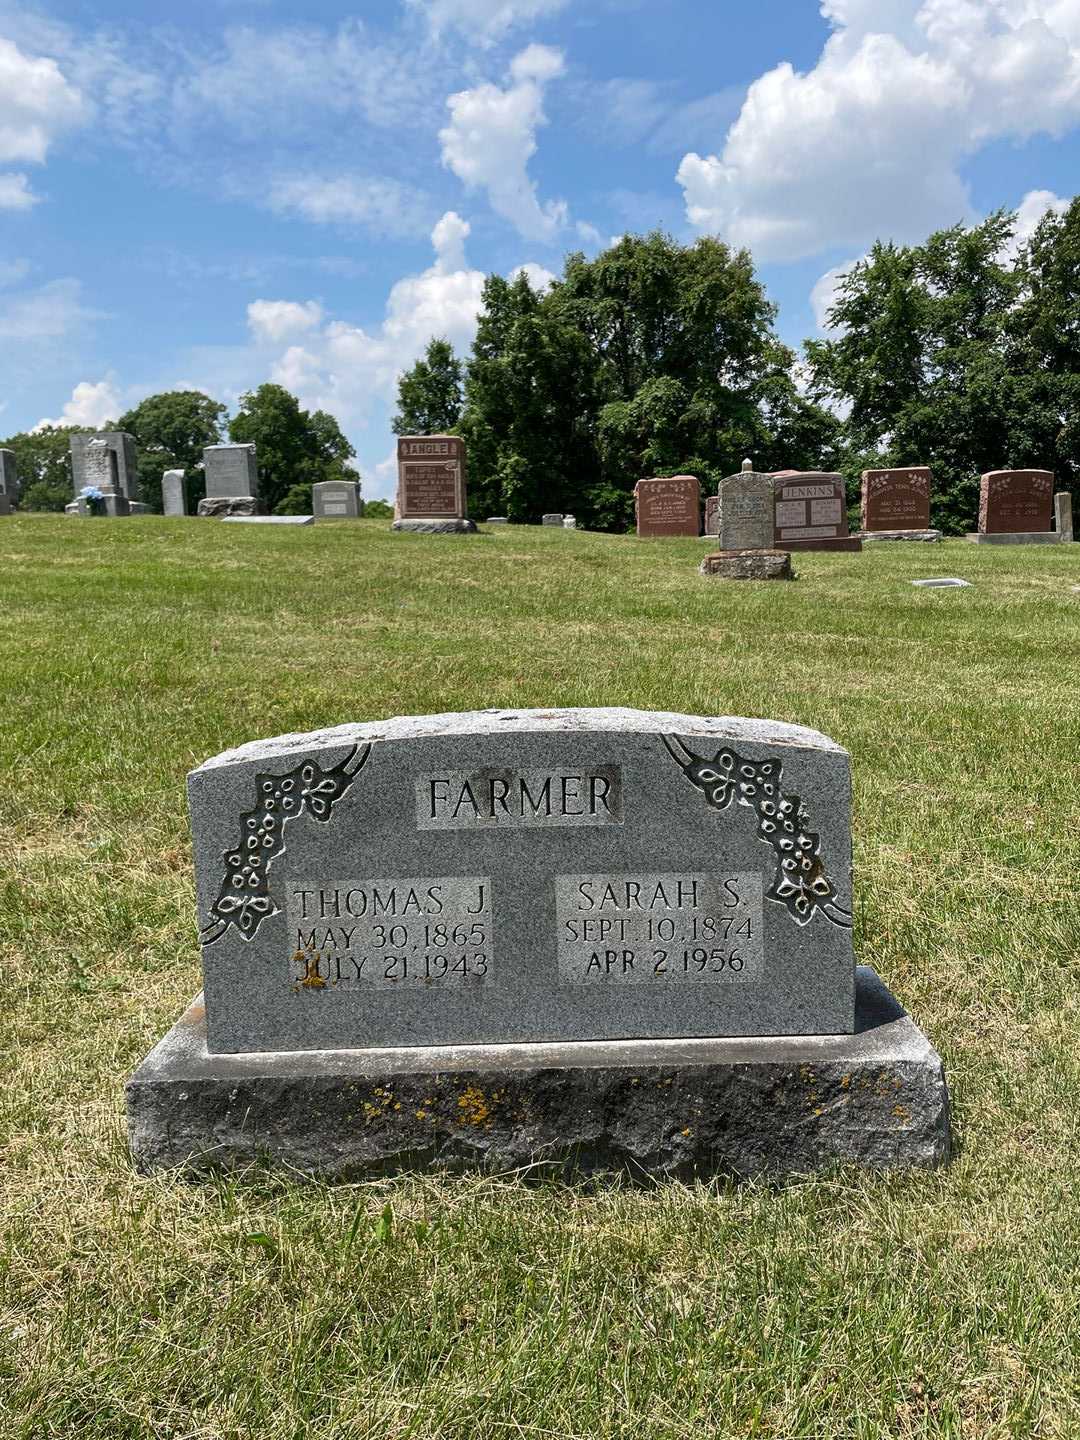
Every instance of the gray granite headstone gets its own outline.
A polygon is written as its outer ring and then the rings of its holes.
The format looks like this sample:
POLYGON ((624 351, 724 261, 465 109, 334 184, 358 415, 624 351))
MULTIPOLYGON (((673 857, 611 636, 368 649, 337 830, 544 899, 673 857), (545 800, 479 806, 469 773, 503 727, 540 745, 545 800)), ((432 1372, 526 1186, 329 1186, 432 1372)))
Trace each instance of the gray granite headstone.
POLYGON ((224 444, 207 447, 203 453, 206 481, 206 494, 208 498, 251 497, 258 496, 258 477, 256 447, 252 444, 224 444))
POLYGON ((564 515, 562 512, 550 512, 544 514, 541 522, 543 526, 556 527, 563 527, 564 515))
POLYGON ((724 550, 772 550, 774 534, 774 483, 771 475, 747 470, 722 480, 719 489, 719 549, 724 550))
POLYGON ((489 525, 504 526, 509 523, 507 517, 497 516, 490 516, 485 523, 489 525))
POLYGON ((16 456, 14 451, 6 448, 0 448, 0 514, 10 514, 19 497, 19 487, 16 456))
POLYGON ((1067 543, 1072 542, 1074 537, 1072 496, 1070 492, 1064 491, 1055 494, 1054 498, 1055 510, 1055 528, 1062 541, 1067 543))
POLYGON ((854 1001, 849 756, 818 732, 770 722, 610 710, 500 712, 401 719, 258 742, 210 760, 189 778, 210 1051, 222 1052, 662 1037, 851 1033, 854 1001))
POLYGON ((312 506, 315 520, 326 520, 359 518, 362 513, 362 503, 360 497, 360 487, 359 482, 329 481, 315 483, 312 487, 312 506))
POLYGON ((177 469, 164 472, 162 482, 163 514, 168 517, 183 517, 188 515, 188 489, 185 471, 177 469))
MULTIPOLYGON (((118 493, 126 497, 129 502, 138 502, 138 455, 134 437, 127 432, 115 431, 73 433, 69 443, 75 496, 88 484, 97 484, 99 480, 89 477, 87 469, 87 455, 91 446, 108 448, 116 457, 116 482, 118 493)), ((94 473, 100 474, 100 466, 94 473)))

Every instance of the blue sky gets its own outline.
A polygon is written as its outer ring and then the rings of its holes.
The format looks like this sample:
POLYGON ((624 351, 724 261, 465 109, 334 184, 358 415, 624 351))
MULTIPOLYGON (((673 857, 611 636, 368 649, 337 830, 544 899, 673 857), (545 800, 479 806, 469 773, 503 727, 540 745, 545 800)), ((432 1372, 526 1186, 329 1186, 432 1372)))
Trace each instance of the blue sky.
POLYGON ((1005 206, 1020 209, 1024 231, 1075 193, 1080 172, 1080 0, 487 0, 185 0, 185 4, 58 0, 44 8, 0 3, 0 433, 49 421, 100 424, 146 394, 176 386, 202 388, 233 407, 242 391, 270 378, 336 414, 357 448, 367 496, 392 493, 391 434, 395 377, 437 332, 468 348, 484 273, 528 267, 541 283, 571 248, 593 253, 619 234, 662 226, 686 241, 705 232, 751 248, 791 344, 817 331, 835 274, 879 237, 918 241, 931 229, 1005 206))

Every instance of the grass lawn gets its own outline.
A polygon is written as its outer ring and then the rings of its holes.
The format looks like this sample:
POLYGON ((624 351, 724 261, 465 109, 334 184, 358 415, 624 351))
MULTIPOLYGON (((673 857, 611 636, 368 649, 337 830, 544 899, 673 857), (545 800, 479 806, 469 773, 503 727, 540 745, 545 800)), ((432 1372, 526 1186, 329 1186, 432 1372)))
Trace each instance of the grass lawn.
POLYGON ((117 521, 25 516, 0 520, 0 1055, 0 1436, 244 1440, 545 1437, 1076 1437, 1080 1431, 1080 549, 883 545, 859 555, 799 556, 797 584, 724 585, 695 574, 706 542, 626 539, 530 528, 470 537, 392 536, 386 521, 295 529, 148 519, 117 521), (943 1053, 952 1091, 957 1155, 947 1171, 886 1177, 843 1171, 792 1185, 573 1189, 507 1177, 404 1178, 333 1188, 264 1175, 203 1186, 133 1175, 126 1156, 122 1082, 200 986, 183 777, 206 757, 252 738, 398 714, 552 705, 617 705, 775 718, 817 727, 850 749, 855 767, 856 953, 879 970, 943 1053), (971 590, 917 590, 907 580, 930 574, 968 577, 971 590))

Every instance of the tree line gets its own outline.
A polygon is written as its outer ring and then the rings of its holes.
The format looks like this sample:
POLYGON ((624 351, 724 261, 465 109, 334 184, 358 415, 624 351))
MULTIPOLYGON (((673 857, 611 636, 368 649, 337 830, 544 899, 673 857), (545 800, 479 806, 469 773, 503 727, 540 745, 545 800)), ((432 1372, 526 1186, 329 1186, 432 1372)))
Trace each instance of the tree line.
MULTIPOLYGON (((311 513, 311 485, 320 481, 359 478, 351 463, 356 453, 333 416, 324 411, 307 412, 283 386, 267 383, 241 397, 237 413, 229 420, 225 406, 198 391, 172 391, 154 395, 100 428, 130 432, 138 445, 139 498, 157 510, 162 509, 161 484, 164 471, 177 468, 186 472, 192 509, 206 491, 201 459, 205 447, 229 441, 256 444, 262 497, 270 510, 278 514, 311 513)), ((90 427, 45 427, 0 442, 15 452, 21 487, 21 509, 61 511, 74 495, 69 454, 71 436, 90 427)))
MULTIPOLYGON (((587 527, 622 532, 633 525, 633 486, 643 477, 692 473, 708 495, 749 456, 758 470, 819 469, 844 473, 854 520, 862 469, 925 464, 935 472, 931 523, 950 534, 975 527, 980 473, 997 468, 1049 468, 1062 488, 1080 491, 1080 201, 1077 197, 1062 215, 1050 211, 1024 243, 1016 243, 1016 214, 1001 210, 974 227, 953 226, 912 247, 880 242, 840 280, 829 312, 827 337, 806 342, 801 356, 779 340, 776 313, 747 253, 707 237, 685 247, 663 233, 624 237, 592 260, 571 253, 561 276, 542 291, 524 273, 485 281, 475 340, 466 358, 439 336, 399 381, 395 434, 457 433, 467 441, 471 515, 535 523, 545 511, 571 512, 587 527)), ((168 392, 143 401, 107 427, 130 431, 138 443, 141 498, 158 508, 163 470, 185 469, 194 502, 202 494, 201 450, 223 438, 257 445, 263 497, 275 513, 310 513, 313 482, 355 477, 355 452, 332 415, 307 411, 281 386, 266 383, 242 397, 236 415, 198 391, 168 392)), ((62 509, 73 493, 68 454, 71 428, 45 428, 0 442, 16 452, 25 508, 62 509)), ((377 501, 367 513, 390 511, 377 501)))
POLYGON ((633 485, 643 477, 693 473, 708 494, 749 455, 758 470, 819 469, 844 473, 854 513, 862 469, 927 464, 934 470, 933 524, 951 534, 975 528, 980 473, 1001 467, 1054 470, 1059 487, 1076 491, 1080 482, 1080 197, 1062 214, 1049 212, 1026 243, 1016 244, 1016 214, 1001 210, 978 225, 941 230, 917 247, 879 243, 840 280, 828 317, 828 338, 808 341, 801 357, 778 340, 775 313, 748 255, 709 238, 684 247, 666 235, 626 236, 594 260, 569 255, 562 276, 541 293, 526 276, 487 279, 475 342, 464 362, 439 338, 401 379, 395 433, 453 432, 467 439, 469 506, 476 519, 497 513, 527 523, 548 510, 570 511, 592 529, 626 530, 633 521, 633 485))

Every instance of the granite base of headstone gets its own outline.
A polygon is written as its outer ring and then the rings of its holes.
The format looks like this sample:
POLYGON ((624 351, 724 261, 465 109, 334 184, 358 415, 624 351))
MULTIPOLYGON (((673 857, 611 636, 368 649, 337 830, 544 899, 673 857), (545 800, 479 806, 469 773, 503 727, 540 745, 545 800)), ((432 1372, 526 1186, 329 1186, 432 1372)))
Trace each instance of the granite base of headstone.
POLYGON ((755 549, 742 551, 738 550, 714 552, 703 559, 699 568, 701 574, 708 578, 734 580, 793 580, 794 576, 790 553, 785 551, 755 549))
POLYGON ((185 517, 189 514, 188 485, 185 470, 175 469, 164 472, 162 479, 162 492, 163 512, 166 517, 175 518, 185 517))
POLYGON ((1043 470, 990 471, 981 477, 978 531, 966 534, 968 542, 985 545, 1024 545, 1061 543, 1061 534, 1051 529, 1053 506, 1053 473, 1043 470))
POLYGON ((127 1084, 130 1145, 138 1168, 205 1172, 265 1164, 334 1180, 417 1167, 502 1169, 540 1164, 575 1173, 627 1171, 635 1175, 782 1175, 846 1161, 881 1167, 942 1164, 950 1153, 948 1097, 940 1057, 879 979, 853 961, 849 755, 818 732, 770 722, 610 710, 547 710, 413 717, 257 742, 209 760, 189 777, 204 992, 127 1084))
POLYGON ((1062 542, 1072 543, 1074 539, 1072 496, 1070 492, 1059 492, 1054 496, 1055 512, 1055 529, 1062 542))
POLYGON ((936 543, 943 538, 941 531, 934 529, 924 530, 906 530, 863 532, 857 537, 864 543, 879 542, 897 542, 936 543))
POLYGON ((131 514, 131 502, 123 495, 117 492, 106 492, 97 500, 81 496, 75 501, 76 513, 83 518, 128 518, 131 514))
POLYGON ((205 497, 198 502, 197 513, 198 517, 215 518, 251 518, 261 516, 264 512, 261 502, 254 496, 205 497))

